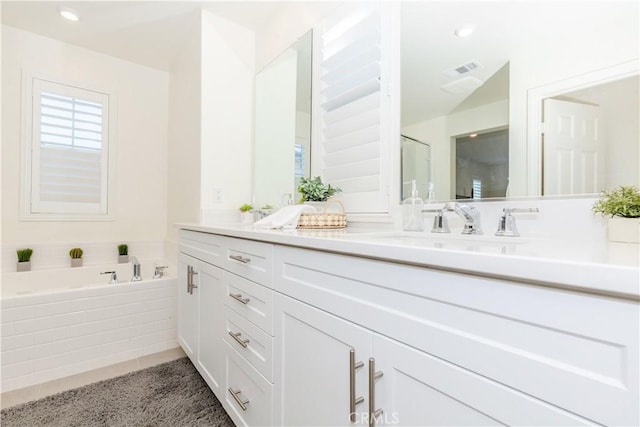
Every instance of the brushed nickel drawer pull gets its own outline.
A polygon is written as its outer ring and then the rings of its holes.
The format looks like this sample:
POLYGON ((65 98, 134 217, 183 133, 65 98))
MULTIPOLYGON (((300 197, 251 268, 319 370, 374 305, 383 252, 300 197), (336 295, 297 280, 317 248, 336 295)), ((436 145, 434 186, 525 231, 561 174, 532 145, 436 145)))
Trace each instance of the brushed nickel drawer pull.
POLYGON ((198 287, 193 282, 193 276, 198 274, 191 265, 187 265, 187 293, 192 294, 193 294, 193 289, 198 287))
POLYGON ((228 388, 228 390, 231 395, 238 404, 243 411, 247 411, 247 406, 245 406, 249 403, 249 399, 243 400, 239 397, 241 390, 233 390, 232 388, 228 388))
POLYGON ((228 295, 235 300, 245 305, 250 301, 250 298, 243 298, 242 294, 237 294, 229 293, 228 295))
POLYGON ((364 363, 361 361, 356 363, 355 358, 355 350, 351 348, 350 353, 350 411, 349 416, 350 422, 354 423, 356 420, 356 406, 364 401, 364 397, 362 396, 356 397, 356 370, 363 367, 364 363))
POLYGON ((246 264, 250 262, 251 260, 251 258, 245 258, 240 255, 229 255, 229 257, 230 259, 238 261, 244 264, 246 264))
POLYGON ((248 344, 251 341, 248 339, 244 339, 240 338, 242 334, 241 332, 235 332, 235 333, 230 330, 229 329, 228 333, 235 341, 239 343, 242 347, 247 348, 248 344))
POLYGON ((374 427, 376 419, 383 413, 383 409, 375 409, 375 381, 383 376, 383 372, 381 371, 375 372, 375 359, 370 357, 369 362, 369 423, 369 427, 374 427))

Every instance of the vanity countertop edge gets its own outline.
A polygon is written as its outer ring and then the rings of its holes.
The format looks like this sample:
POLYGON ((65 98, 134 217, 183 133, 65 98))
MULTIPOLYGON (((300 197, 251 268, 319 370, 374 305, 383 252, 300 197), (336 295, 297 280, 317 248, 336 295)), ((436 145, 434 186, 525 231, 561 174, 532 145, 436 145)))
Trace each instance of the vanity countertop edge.
MULTIPOLYGON (((192 223, 179 223, 175 226, 180 229, 226 236, 359 257, 450 271, 458 273, 477 275, 506 280, 513 280, 536 285, 640 301, 640 270, 638 266, 621 265, 605 262, 595 262, 588 260, 569 260, 551 257, 514 255, 497 253, 489 253, 428 247, 418 247, 400 244, 392 244, 365 238, 369 233, 361 231, 349 233, 345 231, 275 230, 254 228, 250 225, 207 225, 192 223)), ((556 245, 555 241, 546 244, 556 245)))

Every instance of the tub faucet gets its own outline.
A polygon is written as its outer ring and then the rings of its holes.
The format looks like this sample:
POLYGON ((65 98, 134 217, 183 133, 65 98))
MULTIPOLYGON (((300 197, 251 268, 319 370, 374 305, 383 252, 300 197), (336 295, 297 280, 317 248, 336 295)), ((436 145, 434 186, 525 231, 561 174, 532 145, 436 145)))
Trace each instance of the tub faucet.
POLYGON ((117 284, 118 282, 117 275, 116 271, 107 271, 100 273, 101 275, 110 274, 110 280, 109 284, 117 284))
POLYGON ((132 282, 140 281, 142 280, 140 272, 141 267, 136 257, 132 255, 131 260, 131 261, 133 265, 133 275, 131 281, 132 282))
POLYGON ((462 234, 482 234, 480 216, 480 212, 475 207, 455 202, 451 203, 447 203, 444 207, 445 210, 453 211, 465 221, 462 234))
POLYGON ((154 274, 153 279, 159 279, 163 277, 164 275, 164 270, 168 268, 168 266, 155 266, 154 274))

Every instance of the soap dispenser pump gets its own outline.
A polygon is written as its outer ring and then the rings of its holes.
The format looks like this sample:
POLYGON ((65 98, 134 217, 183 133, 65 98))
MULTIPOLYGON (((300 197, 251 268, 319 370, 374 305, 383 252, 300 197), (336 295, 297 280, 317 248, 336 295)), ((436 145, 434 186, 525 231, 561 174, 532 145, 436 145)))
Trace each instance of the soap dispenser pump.
POLYGON ((408 231, 422 231, 424 220, 422 212, 423 206, 423 200, 418 197, 417 185, 416 180, 411 180, 411 197, 404 200, 402 209, 403 211, 403 230, 408 231))

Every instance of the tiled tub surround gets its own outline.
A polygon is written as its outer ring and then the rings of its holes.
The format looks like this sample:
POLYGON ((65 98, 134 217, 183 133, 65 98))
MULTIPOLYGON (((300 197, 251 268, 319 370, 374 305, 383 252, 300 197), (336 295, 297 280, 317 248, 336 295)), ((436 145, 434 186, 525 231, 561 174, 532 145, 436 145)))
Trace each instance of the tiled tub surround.
POLYGON ((133 359, 146 355, 177 347, 176 332, 176 278, 169 276, 159 279, 109 285, 107 276, 102 277, 99 285, 38 293, 22 295, 8 295, 5 291, 6 273, 3 277, 3 296, 1 302, 1 361, 2 371, 0 388, 2 392, 18 389, 133 359))

